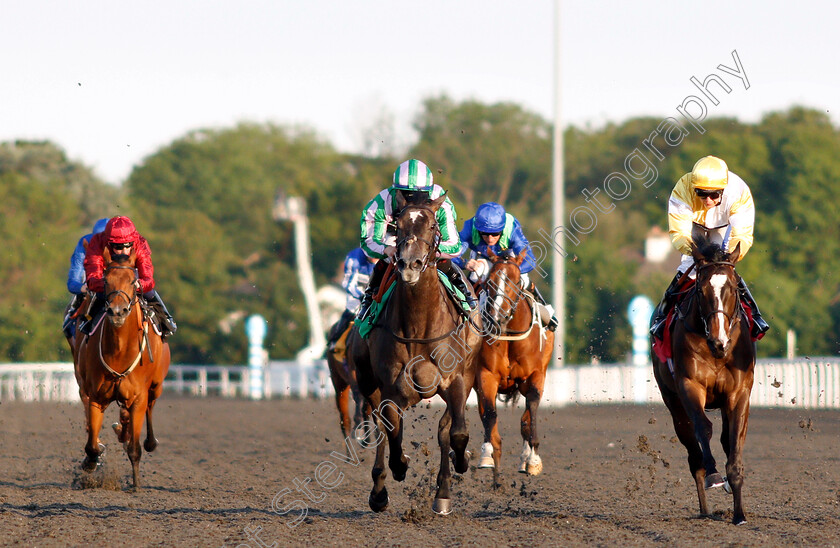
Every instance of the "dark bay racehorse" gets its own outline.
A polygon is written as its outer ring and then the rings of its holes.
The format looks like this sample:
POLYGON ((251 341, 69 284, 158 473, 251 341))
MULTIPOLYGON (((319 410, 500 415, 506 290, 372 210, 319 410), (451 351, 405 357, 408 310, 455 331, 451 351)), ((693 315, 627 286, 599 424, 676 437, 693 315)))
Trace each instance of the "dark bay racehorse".
POLYGON ((745 523, 742 499, 744 472, 742 457, 749 414, 749 402, 755 368, 755 345, 750 336, 750 326, 741 306, 735 264, 740 252, 740 243, 730 254, 699 236, 692 244, 696 281, 690 293, 677 307, 678 319, 674 321, 671 346, 673 366, 659 360, 655 353, 651 352, 655 377, 665 403, 671 414, 677 436, 688 452, 688 463, 696 484, 701 514, 709 515, 705 491, 722 485, 733 494, 734 503, 733 524, 745 523), (721 409, 722 431, 720 440, 727 457, 725 479, 718 473, 710 445, 713 425, 704 412, 708 409, 721 409))
POLYGON ((435 215, 446 196, 419 204, 407 204, 399 194, 398 205, 401 212, 396 222, 397 240, 395 288, 366 343, 360 338, 356 329, 351 330, 348 343, 348 358, 355 364, 360 389, 373 409, 373 417, 377 425, 376 456, 372 472, 374 484, 369 497, 369 506, 375 511, 383 511, 389 503, 385 482, 383 427, 389 442, 389 466, 396 481, 404 481, 409 462, 402 448, 404 410, 426 398, 438 395, 447 403, 438 427, 440 462, 433 511, 444 515, 451 512, 449 455, 452 450, 455 471, 462 474, 468 470, 469 458, 466 448, 469 438, 465 415, 466 400, 475 380, 475 359, 480 341, 480 319, 473 324, 460 322, 458 310, 439 282, 436 264, 436 254, 440 235, 435 215))
POLYGON ((134 248, 130 256, 111 256, 107 247, 104 252, 106 317, 90 336, 76 335, 75 370, 85 411, 88 440, 85 448, 86 456, 82 465, 85 470, 92 471, 101 463, 101 454, 105 450, 99 439, 104 412, 110 403, 116 401, 120 407, 120 423, 114 425, 119 441, 123 443, 132 465, 134 487, 139 487, 140 436, 145 416, 147 423, 147 434, 144 444, 146 451, 152 452, 157 446, 152 427, 152 410, 161 392, 170 362, 169 346, 151 327, 150 321, 144 317, 135 285, 137 278, 134 248))
POLYGON ((363 420, 363 410, 365 402, 358 387, 356 371, 350 365, 346 359, 346 338, 353 326, 351 322, 347 334, 342 335, 333 351, 327 350, 326 357, 332 383, 335 390, 336 405, 339 413, 339 424, 345 441, 351 436, 351 420, 349 409, 350 396, 352 392, 355 408, 352 420, 352 429, 358 429, 363 420))
POLYGON ((520 394, 526 396, 526 408, 521 418, 521 433, 524 443, 519 472, 537 476, 542 470, 542 461, 537 453, 539 442, 537 431, 537 411, 544 386, 547 367, 553 351, 554 333, 542 329, 536 304, 521 288, 520 266, 527 255, 527 248, 518 256, 508 249, 499 257, 488 248, 491 268, 484 286, 484 322, 493 322, 493 328, 487 327, 479 352, 476 390, 479 402, 479 410, 485 431, 478 468, 492 468, 494 472, 494 484, 499 487, 499 468, 501 452, 501 439, 497 425, 496 398, 499 393, 512 400, 520 394))

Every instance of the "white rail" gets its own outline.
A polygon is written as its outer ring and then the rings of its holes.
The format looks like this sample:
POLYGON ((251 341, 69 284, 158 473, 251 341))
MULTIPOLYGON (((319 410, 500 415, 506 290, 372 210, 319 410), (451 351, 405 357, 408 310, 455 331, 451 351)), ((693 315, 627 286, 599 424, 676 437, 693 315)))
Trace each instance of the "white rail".
MULTIPOLYGON (((817 408, 840 409, 840 357, 786 360, 776 359, 758 360, 750 405, 757 407, 817 408)), ((661 403, 661 398, 650 368, 623 364, 575 366, 549 370, 542 402, 547 406, 562 406, 574 403, 587 404, 618 403, 661 403)), ((79 401, 72 363, 24 363, 19 364, 0 364, 0 401, 79 401)), ((249 375, 247 366, 224 366, 172 365, 164 387, 166 392, 198 396, 249 397, 249 375)), ((264 397, 331 398, 334 392, 325 363, 321 360, 314 365, 302 365, 292 361, 270 361, 265 371, 264 397)))

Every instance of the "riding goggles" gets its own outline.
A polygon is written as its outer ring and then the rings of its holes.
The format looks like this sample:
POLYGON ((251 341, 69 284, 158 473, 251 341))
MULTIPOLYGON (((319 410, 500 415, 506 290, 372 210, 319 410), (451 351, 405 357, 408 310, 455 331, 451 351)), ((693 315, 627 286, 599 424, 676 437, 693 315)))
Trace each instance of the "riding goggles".
POLYGON ((710 190, 698 188, 695 188, 694 191, 697 196, 701 198, 712 198, 714 201, 721 197, 723 190, 718 189, 716 190, 710 190))
POLYGON ((478 233, 482 236, 490 236, 494 237, 502 235, 501 234, 501 232, 489 233, 491 232, 480 232, 478 233))
POLYGON ((128 248, 129 249, 133 246, 133 242, 128 242, 124 243, 111 243, 108 245, 112 248, 116 250, 120 250, 128 248))

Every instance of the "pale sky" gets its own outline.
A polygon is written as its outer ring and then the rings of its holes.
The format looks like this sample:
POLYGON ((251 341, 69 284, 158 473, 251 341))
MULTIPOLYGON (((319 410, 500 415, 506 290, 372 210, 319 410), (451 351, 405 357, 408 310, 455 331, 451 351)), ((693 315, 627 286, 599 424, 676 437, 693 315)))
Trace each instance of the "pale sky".
MULTIPOLYGON (((121 183, 141 160, 192 129, 231 127, 240 121, 309 125, 341 151, 359 151, 362 131, 383 110, 395 116, 398 145, 412 142, 411 123, 423 98, 445 92, 455 100, 512 101, 547 118, 554 119, 555 1, 426 0, 422 1, 221 0, 159 1, 100 0, 76 2, 32 0, 4 3, 0 16, 0 47, 4 74, 0 81, 0 141, 47 138, 109 182, 121 183)), ((708 116, 728 115, 753 123, 764 113, 799 104, 828 111, 836 125, 840 119, 840 31, 840 4, 834 2, 728 1, 689 2, 564 0, 561 7, 562 125, 600 125, 638 115, 677 116, 677 107, 691 95, 702 95, 689 80, 717 73, 732 90, 728 94, 714 83, 709 87, 720 102, 716 107, 706 98, 708 116), (734 49, 750 84, 717 68, 719 64, 735 69, 734 49)))

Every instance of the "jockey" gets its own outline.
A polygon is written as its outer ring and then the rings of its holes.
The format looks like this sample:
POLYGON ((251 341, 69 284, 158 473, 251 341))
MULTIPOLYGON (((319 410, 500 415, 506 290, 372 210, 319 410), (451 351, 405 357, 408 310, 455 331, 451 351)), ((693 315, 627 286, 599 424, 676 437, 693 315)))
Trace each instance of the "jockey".
MULTIPOLYGON (((735 260, 741 260, 752 246, 755 212, 754 202, 749 187, 739 176, 730 171, 723 160, 713 156, 706 156, 698 161, 691 172, 684 175, 677 182, 670 196, 668 208, 669 229, 672 245, 684 255, 676 275, 670 284, 651 321, 651 334, 661 340, 664 333, 666 319, 675 299, 679 279, 693 264, 690 244, 693 230, 705 231, 726 250, 732 250, 740 243, 740 256, 735 260)), ((738 287, 741 299, 749 305, 755 325, 751 334, 753 338, 759 338, 769 329, 743 279, 739 277, 738 287)), ((696 274, 692 271, 689 275, 693 279, 696 274)))
MULTIPOLYGON (((442 187, 433 183, 433 172, 422 162, 415 159, 404 161, 394 172, 392 186, 383 190, 369 202, 363 211, 361 221, 361 248, 368 257, 378 259, 387 259, 377 262, 362 301, 359 313, 360 319, 365 316, 382 279, 386 268, 386 264, 396 253, 396 235, 393 228, 395 220, 399 214, 397 210, 397 193, 401 193, 410 203, 420 192, 432 200, 446 194, 442 187)), ((461 244, 456 225, 457 216, 454 206, 447 197, 436 214, 440 234, 437 268, 447 276, 451 283, 464 294, 471 308, 475 307, 476 301, 469 288, 462 272, 450 259, 459 255, 461 250, 461 244)))
POLYGON ((333 350, 337 342, 350 323, 355 317, 365 290, 378 259, 366 256, 362 249, 357 247, 346 255, 344 263, 344 277, 341 284, 347 293, 345 309, 339 320, 329 334, 328 349, 333 350))
POLYGON ((64 319, 62 328, 67 338, 71 338, 75 332, 75 324, 73 317, 78 308, 82 304, 84 294, 87 289, 85 282, 84 259, 87 245, 93 236, 105 230, 109 218, 101 218, 94 225, 91 233, 87 234, 80 238, 75 248, 70 260, 70 268, 68 272, 67 285, 68 290, 73 296, 66 315, 64 319))
POLYGON ((546 303, 533 281, 527 275, 537 264, 529 243, 522 230, 520 222, 512 215, 506 212, 503 206, 493 201, 480 205, 474 217, 466 221, 459 237, 470 251, 467 263, 461 257, 453 260, 459 266, 471 272, 470 279, 474 282, 485 281, 491 267, 488 257, 488 248, 498 255, 503 251, 509 249, 517 255, 527 248, 527 254, 520 267, 522 288, 532 293, 540 306, 540 316, 544 326, 553 332, 559 323, 554 314, 553 307, 546 303))
MULTIPOLYGON (((96 306, 103 308, 105 299, 104 274, 104 262, 103 253, 107 245, 112 256, 117 255, 130 255, 133 249, 136 257, 135 262, 138 277, 137 286, 146 301, 153 309, 160 320, 159 325, 164 337, 174 334, 177 329, 177 325, 155 289, 154 270, 151 258, 151 251, 146 239, 138 233, 131 220, 124 216, 116 216, 109 221, 104 231, 93 236, 86 252, 84 264, 88 289, 96 294, 96 306)), ((83 333, 90 334, 93 326, 95 314, 90 314, 88 320, 80 328, 83 333)))

